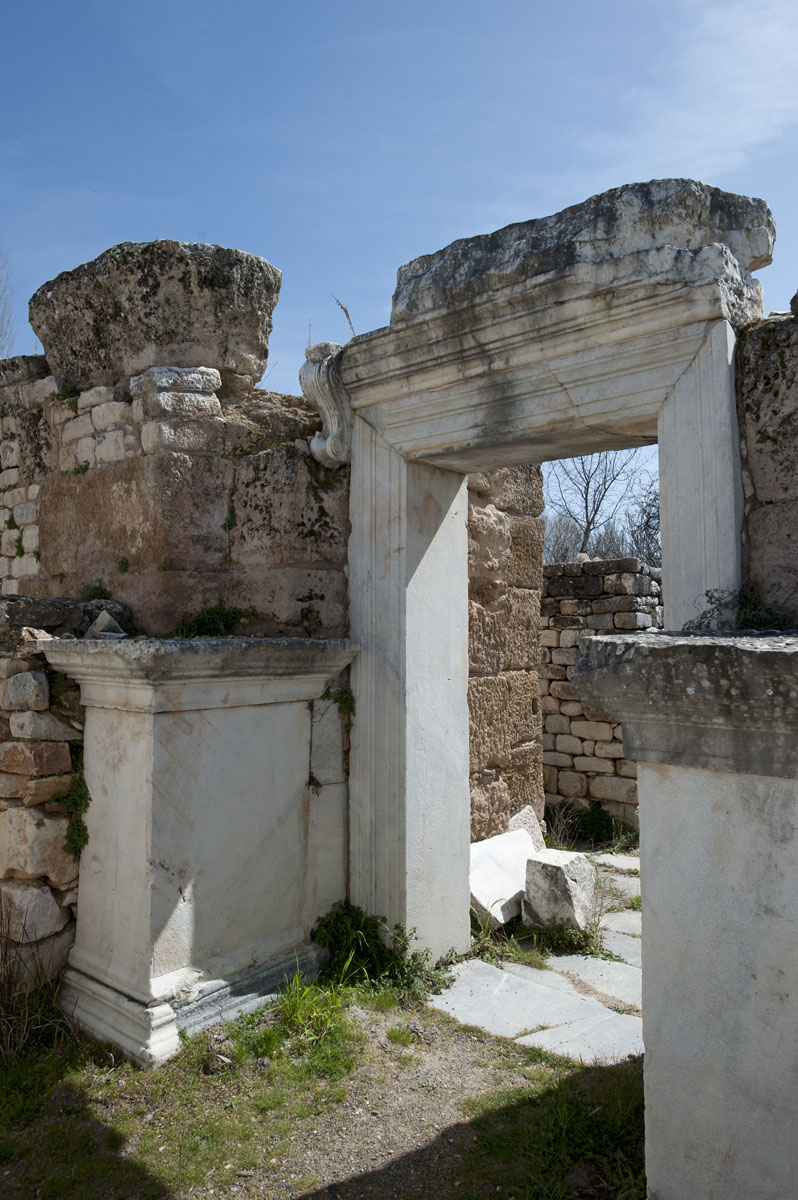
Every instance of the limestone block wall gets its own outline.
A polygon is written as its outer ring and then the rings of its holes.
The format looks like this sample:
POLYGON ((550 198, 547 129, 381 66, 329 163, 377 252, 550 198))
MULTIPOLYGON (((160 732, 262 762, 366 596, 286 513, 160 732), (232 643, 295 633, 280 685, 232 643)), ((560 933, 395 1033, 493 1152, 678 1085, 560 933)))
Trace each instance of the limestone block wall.
POLYGON ((318 417, 304 400, 257 391, 246 378, 227 379, 225 390, 215 368, 154 368, 118 383, 78 389, 51 376, 44 358, 23 358, 0 363, 0 417, 3 428, 0 519, 3 525, 0 573, 3 594, 82 596, 88 590, 102 591, 131 606, 138 629, 157 636, 173 632, 181 618, 211 606, 241 609, 240 633, 343 636, 347 630, 345 561, 348 530, 348 479, 346 469, 326 470, 309 455, 305 438, 318 425, 318 417))
MULTIPOLYGON (((64 965, 75 934, 78 862, 64 850, 72 802, 69 795, 80 760, 83 731, 78 689, 65 678, 49 670, 43 655, 38 652, 34 633, 19 627, 19 620, 46 612, 9 613, 7 601, 0 603, 0 942, 0 949, 16 976, 33 986, 43 974, 52 979, 64 965)), ((76 625, 85 617, 79 607, 65 602, 60 607, 48 604, 50 622, 68 620, 76 625)))
POLYGON ((506 830, 513 815, 530 804, 541 818, 543 814, 542 729, 536 665, 537 657, 542 575, 543 522, 540 517, 543 508, 542 479, 539 466, 525 466, 469 476, 469 589, 471 838, 476 841, 506 830))
POLYGON ((798 626, 798 401, 798 292, 791 302, 791 313, 774 314, 742 329, 738 334, 735 368, 745 504, 743 534, 743 581, 755 585, 763 606, 776 612, 794 626, 798 626))
POLYGON ((660 571, 634 559, 549 564, 543 567, 543 597, 541 601, 539 681, 543 719, 543 768, 546 803, 567 800, 586 807, 591 801, 599 802, 611 815, 637 826, 637 766, 625 756, 622 727, 591 711, 578 700, 570 685, 571 674, 581 655, 579 640, 599 632, 662 628, 660 571))

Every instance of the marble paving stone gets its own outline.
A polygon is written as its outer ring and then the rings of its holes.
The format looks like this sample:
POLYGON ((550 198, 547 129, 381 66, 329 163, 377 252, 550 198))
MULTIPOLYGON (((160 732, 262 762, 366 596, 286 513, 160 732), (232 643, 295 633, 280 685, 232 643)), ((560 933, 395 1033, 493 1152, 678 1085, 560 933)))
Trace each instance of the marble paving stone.
POLYGON ((600 923, 600 929, 624 933, 637 937, 641 937, 642 929, 642 915, 640 911, 624 910, 620 912, 606 912, 600 923))
POLYGON ((504 962, 501 969, 506 972, 519 978, 528 980, 541 986, 550 988, 556 991, 572 994, 578 994, 572 983, 564 976, 555 971, 532 967, 523 963, 504 962))
POLYGON ((444 992, 431 998, 429 1002, 431 1006, 447 1013, 462 1023, 477 1026, 496 1036, 517 1037, 533 1030, 597 1016, 607 1011, 598 1001, 562 991, 525 979, 478 960, 470 960, 456 965, 454 969, 455 983, 444 992))
POLYGON ((635 937, 625 933, 609 931, 602 931, 602 942, 606 949, 624 959, 629 965, 640 968, 641 964, 642 941, 640 937, 635 937))
POLYGON ((547 959, 551 969, 578 978, 604 995, 621 1004, 640 1008, 642 1001, 642 973, 640 969, 625 963, 604 960, 589 956, 567 955, 547 959))
POLYGON ((644 1052, 641 1017, 619 1014, 603 1009, 602 1014, 596 1015, 524 1036, 515 1040, 521 1045, 533 1046, 589 1064, 621 1061, 630 1055, 638 1055, 644 1052))
POLYGON ((606 854, 592 855, 589 856, 597 866, 610 868, 619 871, 640 870, 640 859, 638 854, 622 854, 604 853, 606 854))
POLYGON ((627 876, 601 869, 599 873, 600 883, 625 896, 641 896, 641 881, 639 876, 627 876))

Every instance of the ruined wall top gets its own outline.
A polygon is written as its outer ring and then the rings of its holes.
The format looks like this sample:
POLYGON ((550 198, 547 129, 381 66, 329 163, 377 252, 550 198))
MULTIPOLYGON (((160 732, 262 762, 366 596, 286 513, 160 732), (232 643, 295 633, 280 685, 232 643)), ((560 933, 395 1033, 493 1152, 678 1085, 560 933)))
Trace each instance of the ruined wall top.
POLYGON ((95 259, 44 283, 30 300, 30 321, 45 350, 51 373, 78 386, 113 384, 152 366, 207 366, 260 380, 266 365, 272 313, 280 291, 281 272, 256 255, 214 245, 160 240, 154 242, 117 244, 95 259))
POLYGON ((534 277, 563 271, 583 263, 595 264, 666 246, 693 252, 718 242, 725 245, 746 272, 770 264, 776 229, 769 207, 763 200, 746 197, 686 179, 667 179, 622 186, 546 217, 507 226, 491 234, 458 240, 438 252, 417 258, 399 269, 391 319, 392 325, 424 313, 467 304, 485 290, 509 286, 534 277))

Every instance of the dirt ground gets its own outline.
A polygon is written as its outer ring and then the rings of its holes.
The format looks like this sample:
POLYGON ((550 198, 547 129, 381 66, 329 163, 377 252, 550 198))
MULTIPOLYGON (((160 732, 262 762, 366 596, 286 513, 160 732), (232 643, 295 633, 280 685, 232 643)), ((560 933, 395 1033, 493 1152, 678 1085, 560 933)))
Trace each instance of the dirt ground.
MULTIPOLYGON (((493 1184, 488 1192, 471 1187, 463 1161, 477 1139, 463 1109, 463 1102, 499 1088, 532 1086, 522 1058, 514 1047, 477 1029, 460 1026, 430 1009, 410 1015, 394 1010, 383 1014, 353 1005, 348 1011, 367 1036, 360 1060, 353 1074, 343 1082, 347 1099, 302 1124, 290 1137, 288 1151, 272 1175, 219 1183, 222 1187, 213 1194, 282 1199, 289 1197, 326 1197, 344 1200, 386 1200, 390 1197, 414 1198, 511 1194, 493 1184), (406 1048, 389 1040, 387 1030, 405 1027, 414 1039, 406 1048)), ((212 1194, 204 1189, 195 1193, 197 1197, 212 1194)))

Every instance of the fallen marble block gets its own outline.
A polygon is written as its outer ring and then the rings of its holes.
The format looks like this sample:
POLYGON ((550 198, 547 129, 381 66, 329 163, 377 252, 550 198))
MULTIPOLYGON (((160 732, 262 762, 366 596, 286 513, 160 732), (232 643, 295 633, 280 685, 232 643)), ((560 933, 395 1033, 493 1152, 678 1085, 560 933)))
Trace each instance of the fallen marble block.
POLYGON ((577 852, 546 849, 530 856, 526 866, 526 885, 522 908, 522 918, 525 926, 546 927, 558 924, 565 925, 583 932, 597 916, 596 869, 586 856, 577 852))
POLYGON ((508 830, 524 829, 531 835, 536 852, 546 849, 543 833, 538 819, 531 805, 527 805, 516 812, 510 819, 508 825, 508 830))
POLYGON ((525 829, 517 829, 470 845, 470 881, 471 905, 479 920, 490 929, 498 928, 519 915, 526 885, 527 860, 539 853, 532 835, 525 829))

